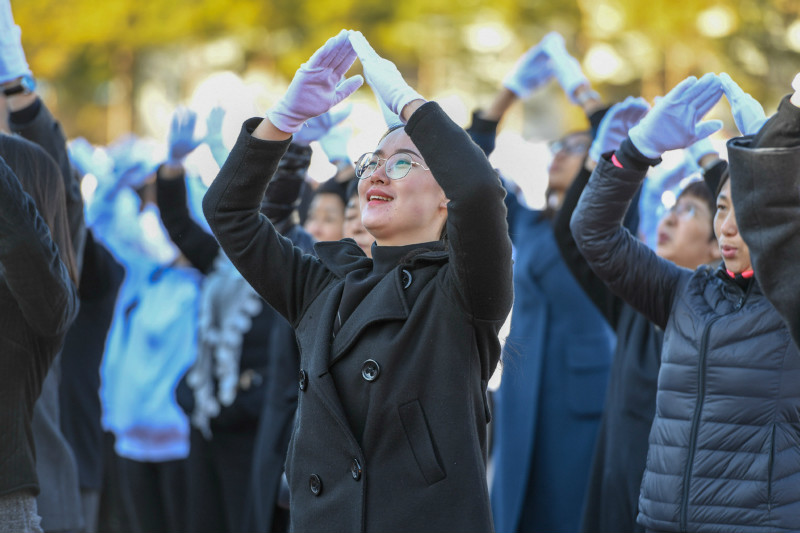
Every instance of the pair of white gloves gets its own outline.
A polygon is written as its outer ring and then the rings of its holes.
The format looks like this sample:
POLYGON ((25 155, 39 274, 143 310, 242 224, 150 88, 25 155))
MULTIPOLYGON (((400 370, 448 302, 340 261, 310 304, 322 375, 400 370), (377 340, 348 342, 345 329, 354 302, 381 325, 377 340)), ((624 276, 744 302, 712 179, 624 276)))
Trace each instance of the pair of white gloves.
POLYGON ((563 37, 556 32, 550 32, 539 43, 528 50, 517 62, 515 66, 503 80, 503 85, 521 99, 527 98, 533 91, 546 83, 553 77, 557 79, 563 90, 573 103, 577 103, 575 92, 581 85, 588 85, 588 81, 582 70, 578 61, 567 52, 563 37))
POLYGON ((591 159, 598 161, 602 153, 616 149, 626 137, 630 137, 632 143, 644 156, 655 159, 668 150, 686 148, 695 160, 699 160, 704 154, 716 152, 707 137, 722 127, 720 120, 701 121, 707 112, 725 95, 730 104, 735 123, 742 134, 747 135, 755 134, 763 125, 767 119, 761 104, 743 90, 725 72, 718 75, 710 73, 698 79, 692 76, 684 80, 662 98, 657 99, 653 110, 643 98, 629 98, 611 107, 601 123, 589 154, 591 159))
POLYGON ((365 82, 361 75, 345 78, 346 73, 358 58, 361 62, 365 78, 382 104, 394 115, 401 116, 404 107, 410 102, 425 99, 407 84, 394 64, 378 55, 359 31, 342 30, 339 34, 329 40, 313 54, 311 58, 298 69, 285 94, 267 113, 267 117, 274 126, 284 132, 297 134, 308 120, 308 128, 316 127, 315 121, 309 120, 327 113, 336 105, 356 91, 365 82))

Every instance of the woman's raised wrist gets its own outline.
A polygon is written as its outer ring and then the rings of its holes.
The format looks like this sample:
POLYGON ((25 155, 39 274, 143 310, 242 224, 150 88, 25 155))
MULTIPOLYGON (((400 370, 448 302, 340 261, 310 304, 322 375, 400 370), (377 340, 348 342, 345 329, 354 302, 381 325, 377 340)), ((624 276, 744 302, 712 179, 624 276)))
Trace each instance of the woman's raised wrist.
POLYGON ((422 99, 415 99, 405 105, 401 111, 400 117, 404 123, 408 122, 412 114, 420 107, 426 103, 426 101, 422 99))

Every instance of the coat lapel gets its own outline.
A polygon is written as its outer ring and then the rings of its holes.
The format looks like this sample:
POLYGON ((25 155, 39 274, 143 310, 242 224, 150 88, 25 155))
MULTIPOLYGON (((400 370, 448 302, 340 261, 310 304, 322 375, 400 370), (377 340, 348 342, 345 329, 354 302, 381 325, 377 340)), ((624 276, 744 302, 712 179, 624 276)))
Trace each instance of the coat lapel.
POLYGON ((401 284, 401 269, 395 269, 387 274, 367 295, 345 322, 333 342, 331 348, 331 357, 328 365, 333 364, 346 353, 364 330, 374 323, 389 320, 404 320, 408 317, 409 311, 408 303, 401 284))
POLYGON ((323 404, 326 408, 342 427, 346 429, 348 434, 352 434, 345 414, 331 375, 328 370, 328 363, 331 343, 330 334, 341 297, 344 284, 340 282, 330 290, 318 316, 324 323, 313 329, 321 333, 315 336, 308 364, 308 369, 311 380, 310 386, 315 388, 323 404))

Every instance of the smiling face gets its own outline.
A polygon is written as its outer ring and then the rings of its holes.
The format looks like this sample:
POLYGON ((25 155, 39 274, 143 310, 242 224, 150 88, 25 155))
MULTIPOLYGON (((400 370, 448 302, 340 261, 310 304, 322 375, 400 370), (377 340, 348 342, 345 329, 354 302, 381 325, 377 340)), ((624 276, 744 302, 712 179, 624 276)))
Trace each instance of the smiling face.
POLYGON ((658 224, 658 237, 656 252, 660 257, 667 259, 678 265, 692 270, 703 264, 719 259, 719 249, 712 231, 712 216, 707 201, 692 194, 684 193, 679 198, 675 206, 664 215, 658 224))
POLYGON ((381 165, 367 178, 359 181, 358 187, 362 223, 380 246, 397 246, 434 241, 439 239, 447 217, 447 198, 429 170, 425 170, 428 166, 407 134, 400 128, 386 135, 374 152, 381 159, 381 165), (398 152, 409 154, 412 160, 421 164, 412 166, 407 175, 401 179, 393 180, 386 177, 384 159, 398 152))
POLYGON ((717 197, 717 211, 714 221, 714 229, 725 266, 731 272, 738 274, 751 269, 749 249, 740 235, 735 217, 735 213, 730 190, 730 179, 728 179, 721 189, 717 197))

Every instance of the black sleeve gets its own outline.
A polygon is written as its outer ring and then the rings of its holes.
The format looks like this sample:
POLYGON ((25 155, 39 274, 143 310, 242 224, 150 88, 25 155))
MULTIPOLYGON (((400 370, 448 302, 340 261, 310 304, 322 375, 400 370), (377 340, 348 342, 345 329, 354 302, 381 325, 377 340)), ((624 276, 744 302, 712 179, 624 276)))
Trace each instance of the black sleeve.
POLYGON ((267 186, 261 211, 268 217, 272 224, 277 226, 290 216, 295 209, 301 191, 303 187, 311 159, 312 151, 310 147, 291 143, 280 161, 274 175, 267 186))
POLYGON ((219 252, 219 245, 214 237, 205 232, 191 217, 188 209, 185 180, 183 175, 174 179, 163 179, 161 172, 163 167, 159 167, 157 174, 157 203, 162 221, 169 234, 170 238, 173 242, 194 267, 204 274, 208 274, 212 269, 213 263, 219 252))
POLYGON ((17 177, 0 157, 0 268, 1 280, 5 283, 29 326, 40 336, 51 337, 65 333, 77 312, 78 305, 76 289, 52 239, 48 226, 37 210, 34 200, 23 190, 17 177))
POLYGON ((83 267, 81 271, 78 294, 81 302, 95 301, 103 298, 112 290, 117 291, 124 275, 124 269, 104 246, 95 240, 91 231, 87 229, 84 251, 83 267))
POLYGON ((589 180, 591 172, 584 167, 575 179, 565 195, 562 205, 556 215, 553 226, 555 239, 561 255, 573 276, 613 329, 616 329, 619 315, 623 302, 610 291, 603 280, 597 276, 579 250, 570 230, 569 224, 581 195, 589 180))
POLYGON ((85 235, 85 227, 83 200, 80 189, 80 177, 77 170, 72 167, 68 155, 66 139, 60 124, 52 115, 41 99, 37 98, 34 103, 27 107, 9 114, 9 124, 12 131, 42 147, 56 162, 60 170, 64 185, 66 200, 67 215, 74 254, 80 271, 83 255, 83 250, 85 235))
POLYGON ((332 275, 322 263, 279 234, 266 216, 260 212, 261 203, 268 185, 291 141, 268 141, 253 137, 252 133, 263 119, 254 117, 244 123, 238 139, 225 163, 203 199, 203 210, 209 224, 221 247, 242 275, 261 296, 294 326, 300 317, 306 306, 324 287, 332 275))
POLYGON ((405 130, 429 166, 434 177, 442 188, 448 200, 446 229, 450 245, 450 267, 455 273, 455 283, 466 311, 479 320, 504 320, 510 311, 513 297, 511 247, 506 219, 505 192, 498 175, 482 151, 469 137, 466 132, 451 120, 436 102, 427 102, 412 114, 405 130))
POLYGON ((662 329, 666 327, 674 298, 686 280, 691 276, 691 272, 661 258, 635 237, 622 224, 622 220, 646 173, 648 166, 654 160, 647 160, 633 146, 627 138, 616 153, 624 168, 620 168, 606 158, 601 158, 581 196, 571 221, 571 230, 580 251, 599 278, 605 281, 611 290, 662 329))
POLYGON ((787 95, 781 103, 777 112, 755 136, 731 139, 728 143, 732 197, 739 229, 749 248, 755 275, 765 294, 789 326, 796 344, 800 347, 800 276, 796 273, 800 262, 800 109, 791 104, 787 95))
POLYGON ((487 157, 492 153, 495 147, 495 143, 497 134, 498 121, 487 120, 480 117, 480 111, 474 111, 472 115, 472 121, 470 125, 466 130, 470 137, 481 149, 487 157))
MULTIPOLYGON (((624 303, 621 299, 616 296, 594 272, 579 250, 572 235, 570 228, 570 221, 580 198, 591 176, 591 172, 583 166, 566 193, 562 204, 555 217, 553 227, 556 242, 562 257, 573 276, 613 329, 616 329, 620 312, 624 303)), ((592 137, 594 139, 600 124, 608 109, 606 108, 593 113, 589 118, 591 127, 592 137)), ((633 200, 626 216, 626 221, 636 209, 637 201, 633 200)), ((638 219, 634 222, 638 227, 638 219)), ((636 227, 631 230, 635 233, 636 227)))

